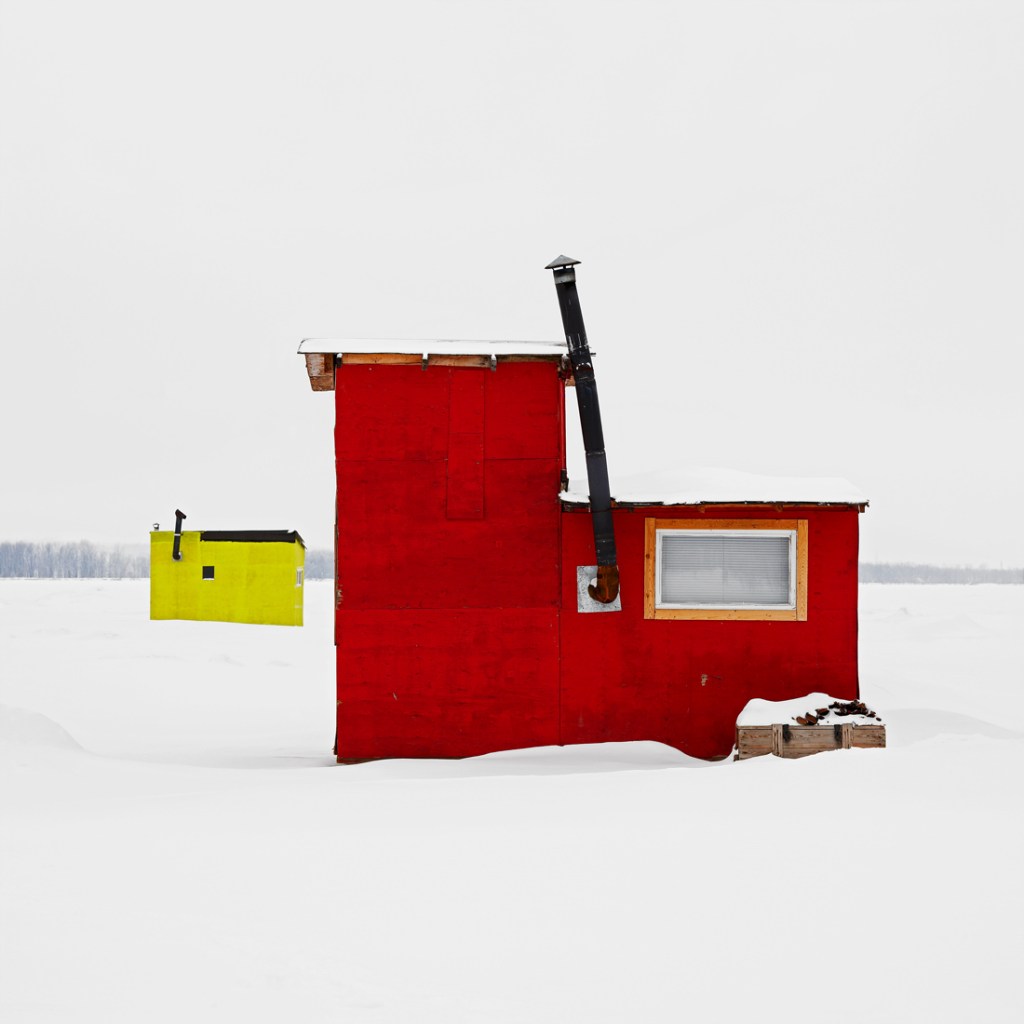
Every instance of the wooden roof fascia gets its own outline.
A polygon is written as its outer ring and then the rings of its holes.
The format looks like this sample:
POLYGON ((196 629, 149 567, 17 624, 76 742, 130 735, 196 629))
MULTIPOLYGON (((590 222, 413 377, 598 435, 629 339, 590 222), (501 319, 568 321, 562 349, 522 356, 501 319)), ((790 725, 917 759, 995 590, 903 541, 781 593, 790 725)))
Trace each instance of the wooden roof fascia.
POLYGON ((436 353, 426 352, 422 354, 380 352, 376 353, 305 353, 304 357, 308 376, 313 391, 335 391, 335 377, 338 365, 420 365, 425 369, 430 366, 495 368, 499 362, 508 363, 545 362, 557 361, 569 387, 574 384, 566 356, 558 353, 541 353, 529 354, 519 353, 480 355, 436 353))

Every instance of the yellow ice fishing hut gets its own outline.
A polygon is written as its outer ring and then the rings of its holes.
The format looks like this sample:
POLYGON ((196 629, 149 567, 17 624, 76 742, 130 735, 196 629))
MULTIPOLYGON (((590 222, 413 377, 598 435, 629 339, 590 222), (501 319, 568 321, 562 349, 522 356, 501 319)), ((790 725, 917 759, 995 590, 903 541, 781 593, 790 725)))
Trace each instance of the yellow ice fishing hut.
POLYGON ((151 531, 150 573, 151 619, 178 619, 300 626, 303 622, 304 542, 296 531, 181 531, 185 514, 177 510, 175 531, 151 531))

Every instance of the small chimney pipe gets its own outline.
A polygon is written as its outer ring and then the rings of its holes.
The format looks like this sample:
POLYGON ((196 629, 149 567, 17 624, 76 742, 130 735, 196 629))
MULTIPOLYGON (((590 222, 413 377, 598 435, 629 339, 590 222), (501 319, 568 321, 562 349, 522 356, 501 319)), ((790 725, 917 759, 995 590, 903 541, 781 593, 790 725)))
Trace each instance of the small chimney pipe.
POLYGON ((619 576, 611 508, 610 487, 596 381, 576 287, 574 267, 579 261, 560 255, 544 268, 552 270, 574 378, 586 458, 589 493, 598 570, 596 583, 587 587, 590 598, 607 605, 614 601, 619 592, 619 576))
POLYGON ((181 510, 177 509, 175 511, 176 520, 172 554, 173 561, 178 561, 182 559, 180 548, 183 520, 188 517, 181 510))

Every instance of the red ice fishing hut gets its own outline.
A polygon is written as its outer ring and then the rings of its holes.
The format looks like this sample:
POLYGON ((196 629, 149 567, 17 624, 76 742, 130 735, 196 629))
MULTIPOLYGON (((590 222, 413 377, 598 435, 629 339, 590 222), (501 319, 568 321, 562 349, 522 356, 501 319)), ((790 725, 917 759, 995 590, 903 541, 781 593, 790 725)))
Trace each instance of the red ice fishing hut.
POLYGON ((701 758, 721 758, 731 752, 737 715, 751 697, 780 700, 820 691, 851 699, 859 696, 857 665, 858 515, 868 504, 844 480, 780 480, 702 470, 609 487, 594 371, 575 288, 575 261, 562 256, 551 263, 567 342, 307 340, 301 344, 313 390, 335 392, 337 733, 338 761, 402 757, 464 757, 513 747, 654 739, 701 758), (589 474, 586 486, 569 487, 566 474, 566 388, 575 389, 589 474))

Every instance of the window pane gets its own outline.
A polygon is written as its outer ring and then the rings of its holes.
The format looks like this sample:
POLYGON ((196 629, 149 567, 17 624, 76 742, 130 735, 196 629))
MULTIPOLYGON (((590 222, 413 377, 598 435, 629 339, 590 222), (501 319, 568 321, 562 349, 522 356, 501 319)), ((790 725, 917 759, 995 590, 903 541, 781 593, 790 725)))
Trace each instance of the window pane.
POLYGON ((788 605, 790 600, 789 537, 743 537, 702 532, 692 534, 665 534, 662 538, 661 561, 661 600, 663 604, 788 605))

